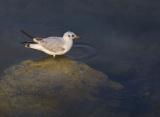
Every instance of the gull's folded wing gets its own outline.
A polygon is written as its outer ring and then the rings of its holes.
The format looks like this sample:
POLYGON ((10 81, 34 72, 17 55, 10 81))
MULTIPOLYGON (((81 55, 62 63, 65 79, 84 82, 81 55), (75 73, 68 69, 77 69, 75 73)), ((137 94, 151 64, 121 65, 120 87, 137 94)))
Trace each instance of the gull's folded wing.
POLYGON ((47 37, 49 38, 44 38, 40 40, 39 39, 39 44, 43 47, 48 50, 56 53, 62 51, 64 51, 65 50, 63 46, 64 44, 64 42, 62 38, 58 37, 47 37))

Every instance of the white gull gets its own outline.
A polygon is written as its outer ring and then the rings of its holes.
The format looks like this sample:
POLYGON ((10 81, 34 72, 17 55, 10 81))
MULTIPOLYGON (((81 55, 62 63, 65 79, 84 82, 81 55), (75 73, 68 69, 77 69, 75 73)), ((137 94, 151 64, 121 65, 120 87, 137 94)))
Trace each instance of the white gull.
POLYGON ((69 31, 65 33, 64 33, 63 37, 56 37, 52 36, 54 37, 42 38, 33 38, 33 42, 23 42, 24 45, 25 43, 25 47, 35 49, 41 51, 42 51, 47 54, 52 55, 53 55, 54 59, 56 55, 62 55, 66 53, 71 49, 73 45, 73 41, 74 39, 78 39, 80 37, 78 36, 74 33, 69 31))

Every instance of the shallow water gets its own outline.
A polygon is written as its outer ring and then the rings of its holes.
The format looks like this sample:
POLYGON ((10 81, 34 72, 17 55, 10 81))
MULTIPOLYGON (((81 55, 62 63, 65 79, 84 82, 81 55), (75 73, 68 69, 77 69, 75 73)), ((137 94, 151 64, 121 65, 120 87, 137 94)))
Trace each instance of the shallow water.
POLYGON ((126 112, 126 116, 131 117, 137 116, 140 117, 157 117, 160 113, 159 109, 160 103, 159 84, 160 54, 160 42, 159 37, 160 25, 159 14, 160 10, 158 1, 140 0, 121 1, 113 0, 114 1, 108 0, 71 0, 67 1, 61 0, 36 0, 6 0, 0 2, 0 45, 0 68, 1 74, 5 68, 6 68, 12 64, 17 63, 23 60, 28 59, 40 58, 48 55, 46 55, 41 52, 25 48, 21 45, 19 43, 30 39, 20 33, 21 28, 35 36, 44 37, 53 35, 60 36, 66 31, 71 30, 81 36, 80 40, 76 42, 74 47, 67 56, 86 63, 92 67, 105 73, 112 79, 121 83, 125 86, 125 90, 119 98, 122 98, 123 102, 118 109, 119 112, 126 112))

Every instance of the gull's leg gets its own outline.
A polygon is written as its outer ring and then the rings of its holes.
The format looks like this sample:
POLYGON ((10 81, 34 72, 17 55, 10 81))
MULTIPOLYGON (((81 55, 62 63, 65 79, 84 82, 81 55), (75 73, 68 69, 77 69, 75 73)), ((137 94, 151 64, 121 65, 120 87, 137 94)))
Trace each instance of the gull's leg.
POLYGON ((53 55, 54 60, 56 56, 57 55, 53 55))

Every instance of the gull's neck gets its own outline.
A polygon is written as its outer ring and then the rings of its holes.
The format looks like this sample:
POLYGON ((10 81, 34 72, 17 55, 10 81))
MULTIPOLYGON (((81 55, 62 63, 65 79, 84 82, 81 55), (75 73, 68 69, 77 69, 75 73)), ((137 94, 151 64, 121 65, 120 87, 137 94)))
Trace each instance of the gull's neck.
POLYGON ((68 38, 64 38, 63 36, 64 44, 64 45, 67 51, 69 51, 71 48, 73 44, 73 40, 68 38))
POLYGON ((67 41, 70 40, 72 39, 67 38, 69 37, 63 36, 63 40, 67 41))

